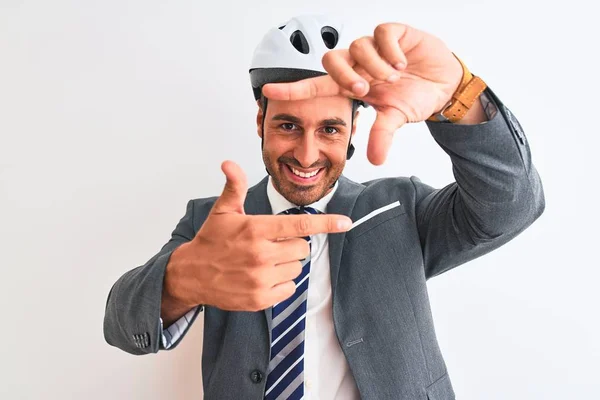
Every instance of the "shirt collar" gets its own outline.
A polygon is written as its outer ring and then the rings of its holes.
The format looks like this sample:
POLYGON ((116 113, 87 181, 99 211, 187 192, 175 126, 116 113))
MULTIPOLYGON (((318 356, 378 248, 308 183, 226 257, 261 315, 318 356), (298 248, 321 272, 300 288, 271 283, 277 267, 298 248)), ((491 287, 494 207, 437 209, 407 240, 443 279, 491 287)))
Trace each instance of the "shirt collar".
MULTIPOLYGON (((295 208, 299 207, 289 201, 276 190, 273 184, 271 175, 269 176, 269 180, 267 184, 267 194, 274 216, 290 208, 295 208)), ((326 209, 328 204, 338 187, 338 182, 337 180, 332 190, 325 196, 316 202, 309 205, 306 207, 311 207, 323 213, 326 213, 326 209)))

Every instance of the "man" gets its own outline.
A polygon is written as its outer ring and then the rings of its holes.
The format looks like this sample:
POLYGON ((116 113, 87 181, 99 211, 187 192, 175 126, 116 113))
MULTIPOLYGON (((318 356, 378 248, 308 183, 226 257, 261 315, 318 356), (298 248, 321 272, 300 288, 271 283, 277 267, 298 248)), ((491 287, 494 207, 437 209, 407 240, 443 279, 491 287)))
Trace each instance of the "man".
POLYGON ((258 106, 257 127, 268 177, 249 190, 241 167, 229 161, 221 165, 228 181, 220 197, 191 200, 170 241, 144 265, 125 273, 112 287, 107 303, 104 331, 107 342, 133 354, 145 354, 175 347, 198 315, 204 313, 203 380, 205 399, 451 399, 455 396, 436 340, 425 280, 500 247, 523 231, 544 211, 544 199, 540 179, 532 163, 528 143, 516 119, 479 77, 473 76, 464 64, 437 38, 406 25, 393 23, 378 25, 373 36, 355 39, 348 48, 341 47, 345 32, 342 25, 325 17, 303 16, 269 31, 255 52, 250 75, 258 106), (373 164, 383 164, 395 130, 405 123, 425 121, 435 139, 451 158, 456 182, 436 191, 415 178, 383 178, 360 185, 341 175, 347 158, 351 158, 359 104, 374 106, 378 116, 369 134, 368 157, 373 164))

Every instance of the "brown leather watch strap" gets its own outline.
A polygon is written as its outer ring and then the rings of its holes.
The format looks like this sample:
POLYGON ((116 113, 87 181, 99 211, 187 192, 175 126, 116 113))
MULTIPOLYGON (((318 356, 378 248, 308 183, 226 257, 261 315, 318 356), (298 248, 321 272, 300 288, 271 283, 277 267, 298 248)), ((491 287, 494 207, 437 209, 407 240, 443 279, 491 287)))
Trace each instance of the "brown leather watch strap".
POLYGON ((428 118, 431 121, 443 121, 458 122, 464 117, 481 94, 487 87, 486 83, 480 78, 473 75, 462 61, 455 54, 455 56, 460 63, 463 69, 463 76, 459 86, 453 95, 450 103, 439 112, 428 118))

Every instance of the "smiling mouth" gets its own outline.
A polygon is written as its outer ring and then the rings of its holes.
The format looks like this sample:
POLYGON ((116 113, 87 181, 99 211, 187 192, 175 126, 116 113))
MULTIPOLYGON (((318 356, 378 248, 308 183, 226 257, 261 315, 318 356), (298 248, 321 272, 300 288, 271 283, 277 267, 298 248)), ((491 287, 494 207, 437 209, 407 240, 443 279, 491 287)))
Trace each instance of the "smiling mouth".
POLYGON ((291 178, 292 181, 300 183, 313 183, 317 181, 322 174, 323 168, 316 169, 311 171, 302 171, 288 165, 289 164, 284 164, 285 170, 287 171, 287 175, 291 178))

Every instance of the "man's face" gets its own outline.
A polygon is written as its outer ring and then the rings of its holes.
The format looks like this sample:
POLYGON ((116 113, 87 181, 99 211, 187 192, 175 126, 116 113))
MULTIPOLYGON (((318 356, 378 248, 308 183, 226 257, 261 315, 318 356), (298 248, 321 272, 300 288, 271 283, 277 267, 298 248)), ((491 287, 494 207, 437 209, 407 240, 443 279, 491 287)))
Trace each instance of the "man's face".
POLYGON ((334 96, 295 101, 268 101, 266 116, 259 107, 257 118, 257 125, 259 136, 261 135, 261 122, 264 117, 264 136, 263 159, 266 167, 272 178, 275 188, 288 200, 297 205, 308 205, 325 196, 341 174, 344 168, 350 136, 354 134, 354 128, 351 124, 352 105, 348 98, 341 96, 334 96))

